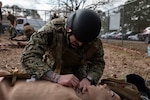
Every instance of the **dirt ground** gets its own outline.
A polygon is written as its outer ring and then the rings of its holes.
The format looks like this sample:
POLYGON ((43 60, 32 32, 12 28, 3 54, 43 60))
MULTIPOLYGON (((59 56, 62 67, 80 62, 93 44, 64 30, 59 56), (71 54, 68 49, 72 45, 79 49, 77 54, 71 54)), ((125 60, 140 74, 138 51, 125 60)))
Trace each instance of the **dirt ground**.
MULTIPOLYGON (((112 45, 107 43, 103 43, 104 49, 105 54, 104 57, 106 64, 103 76, 101 77, 103 78, 112 77, 114 78, 125 79, 125 77, 127 74, 131 74, 134 73, 140 75, 149 82, 150 82, 150 57, 147 57, 147 53, 142 53, 132 50, 125 48, 124 48, 117 46, 112 45)), ((10 72, 14 69, 16 68, 20 70, 20 71, 24 71, 21 67, 20 63, 20 59, 23 49, 24 48, 20 48, 13 46, 11 46, 9 45, 13 43, 6 37, 0 36, 0 70, 5 70, 10 72)))
POLYGON ((147 80, 150 76, 150 66, 149 68, 150 64, 150 59, 147 55, 147 53, 141 53, 137 51, 132 50, 125 48, 112 45, 105 43, 103 43, 104 47, 105 56, 104 56, 106 64, 104 73, 103 77, 111 77, 122 78, 126 78, 124 77, 128 74, 136 74, 140 75, 144 78, 148 77, 147 78, 147 80))

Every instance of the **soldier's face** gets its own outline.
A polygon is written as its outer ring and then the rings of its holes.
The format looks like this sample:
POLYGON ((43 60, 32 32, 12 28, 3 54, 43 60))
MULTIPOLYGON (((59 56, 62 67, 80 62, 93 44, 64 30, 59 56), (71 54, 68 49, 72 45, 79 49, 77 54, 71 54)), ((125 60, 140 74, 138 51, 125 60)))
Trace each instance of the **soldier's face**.
POLYGON ((69 36, 70 43, 73 48, 78 48, 82 46, 84 44, 82 42, 78 41, 74 35, 73 34, 69 36))

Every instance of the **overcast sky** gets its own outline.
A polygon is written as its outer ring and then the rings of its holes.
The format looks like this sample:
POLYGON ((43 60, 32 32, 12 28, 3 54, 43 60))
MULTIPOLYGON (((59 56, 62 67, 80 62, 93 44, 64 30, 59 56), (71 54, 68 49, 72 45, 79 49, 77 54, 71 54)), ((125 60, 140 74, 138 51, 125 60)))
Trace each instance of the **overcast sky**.
MULTIPOLYGON (((13 5, 17 5, 22 8, 32 9, 45 10, 49 10, 55 7, 56 7, 56 5, 58 4, 57 1, 59 0, 0 0, 1 1, 3 2, 3 7, 5 5, 9 5, 9 6, 13 5), (52 6, 50 5, 52 4, 56 4, 52 6)), ((126 0, 113 0, 116 2, 114 2, 116 6, 124 3, 126 0)), ((97 0, 87 0, 86 4, 87 3, 89 4, 95 1, 97 0)))
POLYGON ((13 5, 17 5, 22 8, 33 9, 46 10, 47 10, 51 9, 50 4, 49 5, 47 1, 49 0, 39 0, 38 2, 35 0, 0 0, 3 2, 3 6, 6 5, 12 6, 13 5))

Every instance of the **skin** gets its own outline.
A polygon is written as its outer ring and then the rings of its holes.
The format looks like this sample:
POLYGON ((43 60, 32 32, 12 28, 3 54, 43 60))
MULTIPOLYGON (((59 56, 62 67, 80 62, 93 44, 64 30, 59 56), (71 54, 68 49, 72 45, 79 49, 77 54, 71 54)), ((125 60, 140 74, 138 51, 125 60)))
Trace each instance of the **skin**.
POLYGON ((72 47, 76 49, 77 48, 83 45, 83 43, 77 40, 75 36, 73 34, 69 36, 70 42, 72 47))
POLYGON ((92 98, 96 98, 93 100, 121 100, 119 96, 119 95, 114 92, 105 84, 104 85, 94 86, 93 85, 88 87, 87 88, 87 93, 85 94, 86 96, 85 95, 86 99, 84 100, 92 100, 92 98), (97 95, 98 92, 99 95, 97 95))

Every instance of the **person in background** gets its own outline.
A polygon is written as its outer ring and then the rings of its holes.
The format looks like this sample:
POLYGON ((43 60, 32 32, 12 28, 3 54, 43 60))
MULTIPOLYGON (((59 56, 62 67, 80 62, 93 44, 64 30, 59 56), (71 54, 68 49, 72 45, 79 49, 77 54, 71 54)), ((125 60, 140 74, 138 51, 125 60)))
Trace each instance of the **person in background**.
POLYGON ((0 0, 0 34, 3 34, 2 21, 3 17, 2 19, 2 9, 1 11, 2 6, 2 2, 0 0))
POLYGON ((27 42, 29 40, 31 36, 35 31, 33 27, 32 27, 28 22, 24 24, 24 35, 26 36, 27 42))
POLYGON ((87 92, 86 91, 88 86, 97 84, 103 73, 104 67, 105 69, 104 53, 103 46, 101 40, 97 38, 101 28, 101 21, 99 16, 95 11, 87 9, 80 9, 70 15, 67 20, 66 25, 65 24, 65 19, 61 18, 57 18, 51 21, 45 25, 39 30, 32 35, 29 41, 29 42, 24 49, 23 53, 21 57, 21 63, 23 67, 31 77, 33 77, 37 79, 42 79, 60 84, 64 86, 71 87, 75 89, 78 88, 83 93, 87 92))
POLYGON ((28 44, 28 40, 29 41, 31 36, 35 31, 33 27, 28 23, 25 23, 24 26, 24 34, 20 36, 18 36, 12 39, 12 40, 18 42, 15 44, 19 47, 24 47, 28 44))
POLYGON ((52 17, 51 20, 57 18, 58 18, 57 14, 54 12, 52 17))
POLYGON ((16 18, 13 14, 12 15, 10 11, 8 11, 8 15, 7 18, 9 22, 10 29, 9 30, 10 35, 10 39, 14 39, 12 38, 16 37, 17 33, 15 28, 16 28, 17 21, 16 23, 16 18))

